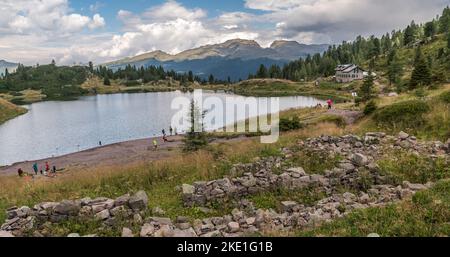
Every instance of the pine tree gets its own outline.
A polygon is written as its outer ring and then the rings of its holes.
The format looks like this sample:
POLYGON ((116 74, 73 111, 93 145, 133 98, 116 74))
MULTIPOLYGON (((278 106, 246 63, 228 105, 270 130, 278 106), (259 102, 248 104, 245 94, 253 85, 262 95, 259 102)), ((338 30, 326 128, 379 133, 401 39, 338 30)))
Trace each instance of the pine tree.
POLYGON ((268 76, 268 72, 266 67, 262 64, 261 64, 259 68, 256 76, 258 77, 256 78, 267 78, 268 76))
POLYGON ((430 68, 426 59, 423 55, 421 48, 418 48, 416 53, 416 57, 414 63, 414 68, 411 76, 410 85, 409 84, 410 89, 415 89, 420 86, 426 86, 431 84, 431 73, 430 68))
POLYGON ((399 60, 395 50, 392 50, 389 56, 388 63, 388 69, 387 73, 389 80, 390 84, 392 84, 397 83, 400 79, 402 75, 403 71, 403 68, 399 60))
POLYGON ((447 38, 447 48, 450 49, 450 33, 448 33, 447 38))
POLYGON ((208 80, 209 84, 214 84, 215 83, 215 79, 213 75, 211 74, 210 73, 208 80))
POLYGON ((371 70, 370 70, 367 77, 364 80, 363 84, 361 88, 361 94, 363 101, 367 101, 371 99, 373 97, 372 93, 374 84, 374 77, 371 70))
POLYGON ((194 78, 193 73, 194 72, 190 71, 188 73, 188 81, 190 82, 194 82, 194 78))
POLYGON ((444 10, 439 20, 439 32, 441 33, 445 33, 450 32, 450 7, 447 6, 444 10))
POLYGON ((424 27, 424 34, 426 38, 431 37, 435 35, 436 33, 436 27, 434 21, 430 21, 432 22, 427 22, 424 27))
POLYGON ((410 25, 405 29, 404 34, 404 44, 405 46, 410 44, 414 42, 415 39, 414 30, 410 25))
POLYGON ((190 127, 183 140, 184 144, 183 150, 187 152, 196 151, 204 147, 208 144, 208 141, 206 133, 204 129, 203 119, 207 112, 202 112, 196 104, 194 100, 191 100, 190 106, 189 117, 190 127))
POLYGON ((104 77, 104 81, 103 84, 107 86, 110 86, 111 84, 108 76, 107 75, 104 77))

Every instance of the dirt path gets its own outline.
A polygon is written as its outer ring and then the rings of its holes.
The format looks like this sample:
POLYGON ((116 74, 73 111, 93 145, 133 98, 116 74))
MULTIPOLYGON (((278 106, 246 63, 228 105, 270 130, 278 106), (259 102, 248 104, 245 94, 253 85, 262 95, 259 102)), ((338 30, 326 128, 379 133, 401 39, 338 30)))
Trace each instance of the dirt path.
POLYGON ((343 117, 345 121, 348 125, 355 123, 357 120, 363 116, 363 113, 360 111, 354 111, 339 109, 332 109, 327 111, 327 114, 335 115, 343 117))

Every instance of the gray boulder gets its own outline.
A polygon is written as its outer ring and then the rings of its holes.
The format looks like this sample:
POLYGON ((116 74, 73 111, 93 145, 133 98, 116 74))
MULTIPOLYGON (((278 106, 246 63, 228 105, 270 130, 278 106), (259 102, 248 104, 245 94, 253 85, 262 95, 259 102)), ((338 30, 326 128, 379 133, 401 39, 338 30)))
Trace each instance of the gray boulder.
POLYGON ((144 210, 147 208, 148 202, 148 197, 145 191, 142 190, 138 192, 129 199, 129 206, 134 210, 144 210))
POLYGON ((64 200, 58 204, 54 207, 54 211, 59 214, 73 216, 77 215, 81 208, 81 202, 76 201, 64 200))

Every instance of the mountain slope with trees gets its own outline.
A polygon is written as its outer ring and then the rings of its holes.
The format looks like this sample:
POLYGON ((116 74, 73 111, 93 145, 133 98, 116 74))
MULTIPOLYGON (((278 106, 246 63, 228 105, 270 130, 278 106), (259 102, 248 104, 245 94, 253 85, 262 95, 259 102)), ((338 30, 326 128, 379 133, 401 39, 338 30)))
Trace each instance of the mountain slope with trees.
POLYGON ((390 83, 396 85, 399 91, 403 89, 414 88, 419 84, 428 85, 434 83, 440 83, 448 80, 450 72, 450 8, 446 7, 440 16, 424 24, 417 24, 413 21, 403 30, 395 30, 380 37, 373 36, 366 38, 359 36, 352 42, 343 42, 340 46, 332 45, 325 53, 310 55, 282 66, 273 66, 267 67, 262 64, 254 74, 250 74, 248 78, 277 78, 298 81, 311 81, 321 77, 328 77, 335 74, 334 68, 339 64, 355 63, 368 70, 378 71, 380 75, 387 78, 390 83))

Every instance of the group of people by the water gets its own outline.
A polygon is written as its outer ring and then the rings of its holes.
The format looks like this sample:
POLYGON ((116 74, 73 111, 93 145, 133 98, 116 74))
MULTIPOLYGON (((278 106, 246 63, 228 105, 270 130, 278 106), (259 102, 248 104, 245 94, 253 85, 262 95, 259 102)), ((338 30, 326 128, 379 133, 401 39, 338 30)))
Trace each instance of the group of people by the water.
POLYGON ((48 161, 46 161, 44 165, 40 167, 39 166, 37 162, 34 162, 32 166, 32 169, 33 173, 31 174, 24 172, 22 168, 20 168, 18 169, 18 173, 19 177, 33 177, 38 175, 39 174, 48 177, 55 177, 56 175, 57 169, 55 165, 52 166, 52 168, 50 168, 50 165, 48 161))
MULTIPOLYGON (((168 136, 165 129, 163 127, 162 132, 161 130, 163 136, 162 137, 164 143, 169 142, 168 136)), ((178 135, 177 129, 176 128, 172 128, 172 126, 170 126, 169 129, 169 135, 171 136, 176 135, 174 136, 178 135)), ((153 144, 153 149, 156 150, 157 150, 158 146, 158 140, 155 138, 154 137, 152 142, 153 144)))
MULTIPOLYGON (((327 108, 329 110, 331 110, 333 105, 333 101, 332 99, 328 99, 326 102, 327 108)), ((323 108, 323 105, 320 103, 319 102, 316 106, 316 108, 323 108)))

